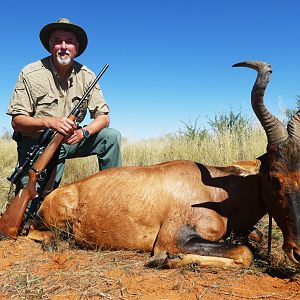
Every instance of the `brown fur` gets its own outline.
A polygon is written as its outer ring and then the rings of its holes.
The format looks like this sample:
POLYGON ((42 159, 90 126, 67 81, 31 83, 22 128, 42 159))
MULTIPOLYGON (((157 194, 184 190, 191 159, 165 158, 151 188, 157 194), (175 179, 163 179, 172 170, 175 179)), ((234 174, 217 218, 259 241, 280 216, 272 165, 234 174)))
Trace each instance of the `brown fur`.
MULTIPOLYGON (((232 230, 242 232, 255 224, 264 213, 261 209, 260 204, 252 200, 258 197, 258 178, 253 176, 245 177, 236 174, 241 172, 234 166, 219 168, 203 166, 190 161, 175 161, 148 167, 121 167, 100 172, 92 176, 60 188, 52 192, 44 201, 40 209, 39 214, 48 226, 54 226, 64 230, 71 228, 77 243, 83 246, 91 248, 96 246, 108 249, 136 249, 157 254, 161 251, 168 251, 172 253, 179 253, 184 251, 179 242, 182 234, 182 226, 191 225, 203 240, 217 241, 225 237, 228 232, 228 219, 232 230), (246 210, 238 221, 230 216, 238 213, 240 205, 246 210), (204 205, 200 209, 191 205, 204 205), (249 216, 250 210, 254 214, 249 216), (242 183, 243 189, 238 186, 242 183)), ((233 250, 229 257, 236 257, 233 250)), ((244 171, 248 163, 242 163, 244 171)), ((255 163, 249 162, 251 167, 255 163)))

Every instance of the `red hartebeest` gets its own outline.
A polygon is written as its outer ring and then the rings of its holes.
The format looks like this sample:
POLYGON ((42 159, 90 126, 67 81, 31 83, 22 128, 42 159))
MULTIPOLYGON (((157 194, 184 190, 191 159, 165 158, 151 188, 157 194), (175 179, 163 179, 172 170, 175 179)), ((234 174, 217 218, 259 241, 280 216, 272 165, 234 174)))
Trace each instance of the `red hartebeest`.
POLYGON ((267 152, 262 158, 259 173, 243 176, 243 166, 238 164, 230 167, 216 167, 203 165, 192 161, 174 161, 146 167, 123 167, 106 170, 84 179, 57 189, 47 196, 38 212, 46 225, 72 231, 78 244, 90 247, 98 246, 108 249, 135 249, 152 252, 155 258, 151 262, 152 266, 161 261, 167 266, 171 267, 188 263, 197 262, 204 266, 249 266, 252 262, 252 253, 247 246, 223 243, 219 242, 231 233, 242 234, 248 233, 253 227, 267 212, 271 213, 283 233, 284 239, 283 249, 289 258, 296 264, 300 264, 300 194, 299 190, 300 178, 300 153, 299 149, 300 129, 300 111, 292 117, 287 128, 265 108, 263 101, 264 94, 271 72, 271 66, 262 62, 246 62, 233 65, 249 67, 257 70, 258 74, 251 95, 253 109, 265 130, 268 140, 267 152))

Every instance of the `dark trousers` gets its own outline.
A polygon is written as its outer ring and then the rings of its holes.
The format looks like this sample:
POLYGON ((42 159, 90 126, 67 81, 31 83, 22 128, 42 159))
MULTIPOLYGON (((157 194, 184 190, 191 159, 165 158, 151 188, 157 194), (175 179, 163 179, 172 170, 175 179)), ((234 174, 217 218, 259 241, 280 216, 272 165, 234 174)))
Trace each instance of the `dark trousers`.
MULTIPOLYGON (((92 155, 97 155, 99 167, 99 170, 109 169, 107 168, 117 167, 122 165, 121 152, 120 148, 121 146, 121 135, 117 130, 110 128, 104 128, 99 133, 92 135, 88 138, 83 140, 79 143, 74 145, 62 144, 60 148, 55 155, 47 167, 47 171, 42 174, 42 178, 37 181, 37 191, 39 195, 38 199, 35 199, 30 202, 24 219, 28 219, 29 215, 34 215, 38 209, 42 201, 52 190, 57 188, 59 185, 63 176, 66 159, 69 159, 79 157, 84 157, 92 155)), ((23 136, 18 143, 18 154, 19 166, 26 160, 27 153, 30 149, 37 141, 23 136)), ((16 186, 16 193, 22 188, 27 185, 29 179, 28 174, 25 174, 16 186)))

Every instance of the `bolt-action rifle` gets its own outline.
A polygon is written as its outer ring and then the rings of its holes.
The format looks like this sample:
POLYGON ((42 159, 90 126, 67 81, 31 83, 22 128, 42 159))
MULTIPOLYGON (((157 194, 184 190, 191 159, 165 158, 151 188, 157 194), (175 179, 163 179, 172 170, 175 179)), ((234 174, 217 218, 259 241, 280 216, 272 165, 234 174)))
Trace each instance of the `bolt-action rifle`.
MULTIPOLYGON (((60 133, 56 132, 49 128, 46 128, 41 134, 38 144, 32 147, 25 160, 21 166, 17 166, 13 174, 7 179, 13 183, 17 183, 23 174, 29 170, 29 179, 27 185, 18 192, 14 199, 13 199, 0 219, 0 238, 1 236, 13 239, 17 239, 27 206, 30 200, 34 201, 39 196, 36 190, 36 183, 38 179, 47 166, 56 151, 63 141, 64 136, 60 133)), ((67 118, 75 122, 79 115, 80 111, 80 107, 86 99, 98 81, 110 65, 106 64, 79 101, 67 118)))

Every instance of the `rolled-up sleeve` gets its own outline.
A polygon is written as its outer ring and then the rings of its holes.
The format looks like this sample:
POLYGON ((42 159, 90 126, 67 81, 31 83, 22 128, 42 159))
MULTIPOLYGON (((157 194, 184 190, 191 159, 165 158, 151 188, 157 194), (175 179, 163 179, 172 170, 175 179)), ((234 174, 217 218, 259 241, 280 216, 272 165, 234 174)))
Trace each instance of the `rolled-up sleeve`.
POLYGON ((108 114, 109 112, 109 108, 106 102, 105 101, 104 97, 99 84, 97 83, 92 92, 89 101, 88 107, 91 117, 91 118, 95 118, 100 115, 103 114, 108 114))
POLYGON ((33 102, 31 98, 24 74, 21 72, 19 76, 8 107, 7 114, 12 116, 17 115, 25 115, 29 116, 33 115, 33 102))

